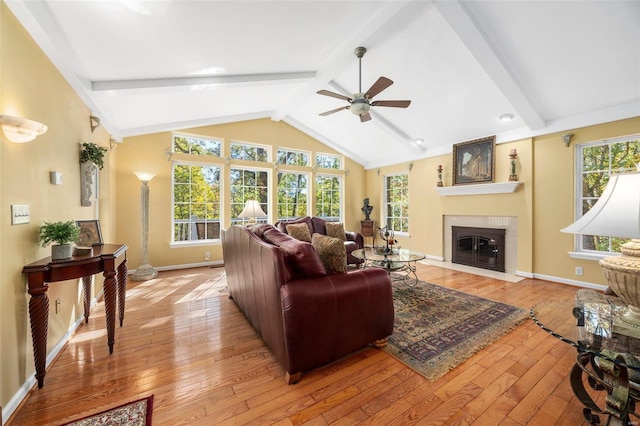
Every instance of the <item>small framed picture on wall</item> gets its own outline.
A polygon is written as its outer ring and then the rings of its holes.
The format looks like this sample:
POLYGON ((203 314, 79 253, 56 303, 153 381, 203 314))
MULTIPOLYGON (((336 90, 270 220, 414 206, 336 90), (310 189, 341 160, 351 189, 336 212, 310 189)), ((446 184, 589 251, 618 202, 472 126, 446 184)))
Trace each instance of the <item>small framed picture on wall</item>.
POLYGON ((77 242, 77 246, 89 247, 103 244, 99 220, 80 220, 75 222, 80 229, 80 236, 77 242))

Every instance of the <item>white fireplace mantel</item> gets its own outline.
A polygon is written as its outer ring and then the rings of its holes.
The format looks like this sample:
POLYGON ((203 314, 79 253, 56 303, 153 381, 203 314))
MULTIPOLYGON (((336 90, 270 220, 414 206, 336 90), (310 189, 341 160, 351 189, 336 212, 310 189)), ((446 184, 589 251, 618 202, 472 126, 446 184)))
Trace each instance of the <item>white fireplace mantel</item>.
POLYGON ((522 183, 523 182, 514 182, 494 183, 462 185, 443 187, 435 187, 434 189, 439 192, 441 196, 475 195, 490 194, 511 193, 515 192, 522 183))

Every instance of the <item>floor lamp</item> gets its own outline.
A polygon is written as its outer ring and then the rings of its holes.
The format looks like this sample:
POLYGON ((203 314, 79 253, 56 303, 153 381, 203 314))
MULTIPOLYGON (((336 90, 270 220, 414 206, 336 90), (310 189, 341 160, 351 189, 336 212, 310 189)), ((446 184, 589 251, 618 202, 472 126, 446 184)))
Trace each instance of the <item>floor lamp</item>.
POLYGON ((631 241, 621 245, 622 255, 604 258, 599 262, 602 268, 609 287, 628 305, 629 310, 618 325, 628 331, 620 331, 624 334, 640 337, 640 171, 627 173, 613 174, 601 196, 593 207, 583 216, 569 226, 560 231, 565 232, 586 235, 598 235, 622 238, 631 238, 631 241))
POLYGON ((141 214, 142 236, 141 242, 142 244, 142 262, 131 276, 131 280, 136 281, 143 281, 154 278, 158 275, 157 271, 148 263, 148 231, 149 199, 149 189, 148 182, 156 175, 152 173, 136 171, 134 173, 142 183, 140 192, 141 196, 141 214))

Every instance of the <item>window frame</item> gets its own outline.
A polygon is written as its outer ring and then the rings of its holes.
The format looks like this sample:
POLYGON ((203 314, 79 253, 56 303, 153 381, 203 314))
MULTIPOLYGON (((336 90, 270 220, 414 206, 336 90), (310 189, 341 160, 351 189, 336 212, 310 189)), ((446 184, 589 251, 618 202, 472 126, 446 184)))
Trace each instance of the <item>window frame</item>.
MULTIPOLYGON (((233 170, 239 170, 259 172, 266 172, 267 176, 266 181, 266 194, 267 192, 266 208, 267 218, 257 218, 255 223, 269 223, 273 213, 273 204, 271 198, 272 189, 273 169, 266 167, 258 167, 247 165, 232 164, 228 166, 227 170, 229 199, 228 202, 229 223, 231 226, 236 225, 244 225, 250 220, 234 217, 232 210, 234 204, 233 199, 231 174, 233 170)), ((246 202, 248 198, 243 198, 243 207, 246 202)), ((258 201, 261 205, 266 204, 258 200, 258 201)), ((260 162, 254 162, 257 164, 263 164, 260 162)))
POLYGON ((307 185, 306 190, 306 212, 302 217, 308 216, 310 211, 311 206, 312 190, 311 173, 303 171, 284 169, 278 168, 274 174, 275 179, 276 191, 276 195, 274 217, 276 221, 284 220, 288 220, 299 217, 301 216, 289 217, 280 217, 279 211, 280 209, 280 186, 278 180, 278 175, 281 173, 296 175, 301 175, 306 176, 307 185))
POLYGON ((329 171, 332 170, 344 170, 344 156, 337 154, 331 154, 319 152, 315 153, 314 161, 314 165, 316 169, 329 171), (318 163, 318 157, 329 157, 336 158, 338 159, 340 163, 338 168, 331 168, 321 167, 318 163))
POLYGON ((275 147, 275 153, 274 164, 278 166, 288 167, 292 166, 296 167, 310 167, 312 159, 311 156, 311 151, 306 150, 289 148, 280 146, 281 147, 275 147), (283 163, 279 162, 279 153, 282 151, 290 153, 305 154, 307 158, 306 164, 293 164, 283 163))
POLYGON ((249 161, 254 162, 259 164, 272 163, 272 147, 268 145, 265 145, 257 143, 236 140, 232 139, 229 144, 229 161, 249 161), (265 161, 249 159, 237 159, 231 157, 234 145, 238 145, 240 146, 247 147, 260 148, 266 151, 267 155, 267 159, 265 161))
MULTIPOLYGON (((323 177, 337 178, 339 183, 339 213, 337 221, 340 222, 344 222, 345 199, 344 201, 345 176, 343 174, 324 172, 315 172, 313 180, 313 196, 315 212, 314 216, 320 217, 326 220, 332 221, 333 216, 329 217, 321 216, 318 210, 319 203, 318 202, 318 189, 319 187, 317 179, 323 177)), ((338 169, 321 169, 328 171, 338 169)))
MULTIPOLYGON (((409 172, 399 172, 395 173, 384 175, 383 188, 383 195, 382 199, 384 208, 383 209, 383 222, 384 226, 381 226, 381 228, 388 225, 389 223, 388 211, 390 202, 387 197, 388 195, 388 178, 396 176, 406 176, 407 180, 406 190, 407 194, 407 199, 406 203, 407 213, 406 219, 407 223, 407 230, 397 230, 393 229, 395 236, 410 236, 410 217, 408 212, 410 204, 409 201, 409 172)), ((398 218, 403 218, 403 215, 398 218)))
POLYGON ((224 139, 216 137, 206 136, 181 132, 172 132, 171 139, 171 148, 170 152, 176 154, 190 155, 198 157, 204 159, 213 158, 222 158, 224 154, 224 139), (209 155, 195 154, 191 152, 188 153, 178 152, 175 149, 175 137, 180 137, 194 139, 199 139, 211 141, 219 143, 220 151, 219 155, 209 155))
MULTIPOLYGON (((584 149, 596 146, 610 145, 623 142, 629 142, 635 140, 640 140, 640 134, 634 134, 630 135, 603 139, 582 143, 576 144, 574 150, 575 155, 574 202, 574 221, 583 216, 583 204, 586 199, 594 199, 594 197, 586 197, 583 195, 584 165, 584 149)), ((570 257, 579 259, 594 260, 600 260, 606 257, 617 256, 621 254, 621 252, 592 250, 584 248, 583 241, 583 234, 576 234, 574 237, 574 251, 569 253, 570 257)), ((622 168, 613 166, 609 163, 608 169, 601 171, 608 173, 609 178, 615 172, 619 172, 622 168)), ((635 169, 629 168, 630 171, 635 169)))

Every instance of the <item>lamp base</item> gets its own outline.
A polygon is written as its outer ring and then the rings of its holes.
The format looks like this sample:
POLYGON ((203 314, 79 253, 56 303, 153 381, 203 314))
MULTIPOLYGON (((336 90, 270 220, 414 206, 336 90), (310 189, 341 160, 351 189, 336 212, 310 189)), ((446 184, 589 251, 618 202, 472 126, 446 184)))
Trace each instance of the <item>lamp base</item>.
POLYGON ((157 277, 158 273, 150 264, 144 264, 139 266, 136 270, 130 277, 131 281, 143 281, 155 278, 157 277))
POLYGON ((628 305, 629 311, 619 321, 619 327, 634 331, 633 334, 623 333, 621 334, 632 335, 640 334, 640 239, 634 239, 621 246, 622 256, 604 258, 599 262, 602 268, 608 284, 612 291, 624 301, 628 305))

